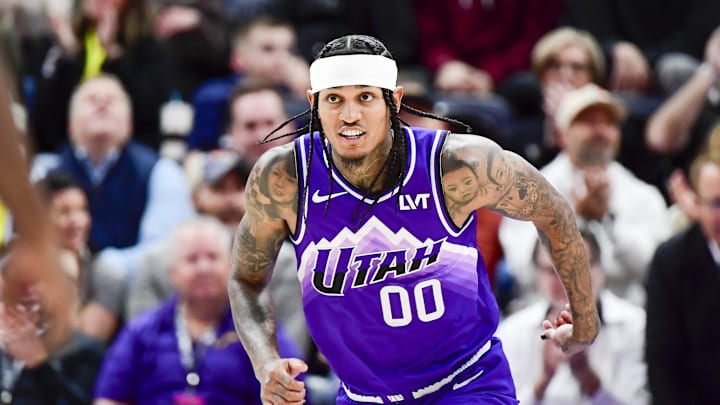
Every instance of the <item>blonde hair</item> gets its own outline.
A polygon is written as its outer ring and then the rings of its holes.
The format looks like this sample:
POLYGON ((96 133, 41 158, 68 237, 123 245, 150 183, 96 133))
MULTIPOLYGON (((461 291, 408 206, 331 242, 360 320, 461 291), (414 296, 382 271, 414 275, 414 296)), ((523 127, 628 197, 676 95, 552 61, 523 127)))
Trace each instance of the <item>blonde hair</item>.
POLYGON ((572 45, 576 45, 584 49, 587 53, 590 59, 590 63, 589 68, 594 82, 599 83, 605 74, 606 65, 604 56, 601 48, 599 44, 596 40, 589 32, 567 27, 562 27, 553 30, 544 35, 534 46, 531 54, 532 66, 533 71, 538 78, 541 77, 547 68, 554 54, 563 48, 572 45))
POLYGON ((713 164, 720 167, 720 122, 717 122, 710 130, 706 140, 699 153, 692 162, 689 169, 689 176, 690 184, 693 190, 698 191, 697 187, 701 169, 707 164, 713 164))

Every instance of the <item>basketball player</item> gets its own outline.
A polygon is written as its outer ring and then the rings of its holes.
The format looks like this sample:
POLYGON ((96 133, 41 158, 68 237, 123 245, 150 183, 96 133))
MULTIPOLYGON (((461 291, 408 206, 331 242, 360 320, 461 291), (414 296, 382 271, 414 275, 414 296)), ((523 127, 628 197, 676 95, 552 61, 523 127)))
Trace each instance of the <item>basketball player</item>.
POLYGON ((311 335, 341 381, 337 404, 390 403, 437 404, 516 404, 514 386, 500 341, 493 336, 500 316, 476 243, 474 211, 486 206, 513 218, 532 221, 549 249, 568 295, 571 312, 544 326, 543 338, 551 339, 570 355, 588 346, 598 333, 599 319, 591 291, 588 260, 571 208, 531 165, 482 137, 400 126, 398 115, 404 90, 396 86, 397 66, 385 46, 375 38, 353 34, 333 40, 322 49, 310 69, 312 89, 308 93, 311 118, 308 126, 290 134, 307 132, 292 143, 273 148, 257 162, 247 186, 247 211, 236 233, 230 294, 236 327, 262 385, 262 404, 302 404, 306 388, 294 378, 307 369, 301 360, 279 358, 276 345, 273 306, 266 288, 280 244, 288 236, 295 245, 305 313, 311 335), (474 173, 454 173, 452 181, 445 182, 446 168, 471 167, 474 173))
POLYGON ((3 285, 2 297, 6 310, 13 310, 31 284, 43 290, 41 295, 49 301, 46 305, 67 307, 69 312, 72 305, 65 288, 72 288, 60 265, 60 253, 47 214, 29 181, 28 168, 24 150, 21 146, 22 141, 11 115, 9 92, 9 84, 6 76, 0 70, 0 198, 12 214, 15 229, 18 237, 13 246, 12 265, 6 266, 2 276, 3 285))

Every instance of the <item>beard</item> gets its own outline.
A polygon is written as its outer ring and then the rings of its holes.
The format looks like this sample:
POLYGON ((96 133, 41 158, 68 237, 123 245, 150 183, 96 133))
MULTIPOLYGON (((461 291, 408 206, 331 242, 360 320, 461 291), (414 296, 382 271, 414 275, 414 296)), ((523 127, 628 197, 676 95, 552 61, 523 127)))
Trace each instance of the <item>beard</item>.
POLYGON ((606 145, 602 146, 598 145, 593 146, 582 147, 578 152, 578 157, 583 166, 605 166, 615 160, 616 152, 614 148, 609 147, 606 145))
POLYGON ((337 155, 338 162, 343 165, 342 166, 352 170, 361 168, 366 159, 368 155, 366 154, 355 156, 349 156, 337 155))

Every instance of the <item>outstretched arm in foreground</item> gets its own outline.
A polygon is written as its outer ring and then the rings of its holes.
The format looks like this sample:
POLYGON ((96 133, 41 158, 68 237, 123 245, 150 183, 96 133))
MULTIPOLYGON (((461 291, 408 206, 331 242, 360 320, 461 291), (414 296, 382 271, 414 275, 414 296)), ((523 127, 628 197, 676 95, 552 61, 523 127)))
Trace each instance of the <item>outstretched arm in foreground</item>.
MULTIPOLYGON (((261 399, 264 405, 270 403, 277 405, 304 403, 305 393, 304 383, 295 379, 301 373, 307 370, 307 365, 299 359, 281 359, 277 347, 276 324, 268 285, 281 244, 287 235, 288 223, 294 224, 294 218, 289 218, 297 213, 297 207, 286 214, 268 192, 268 176, 263 176, 266 168, 279 158, 286 161, 285 167, 294 167, 294 157, 291 145, 278 147, 261 157, 252 172, 246 187, 246 212, 237 230, 233 247, 233 268, 229 288, 230 301, 236 330, 252 362, 256 378, 261 382, 261 399)), ((297 183, 285 182, 285 187, 294 187, 294 190, 283 190, 287 193, 297 193, 297 183)))
POLYGON ((486 207, 512 218, 533 222, 542 241, 549 249, 557 272, 567 293, 572 315, 572 324, 556 325, 543 332, 545 337, 553 340, 568 354, 576 353, 592 343, 597 335, 600 321, 591 288, 589 263, 584 245, 576 224, 574 213, 567 202, 534 167, 517 155, 503 150, 496 144, 482 137, 471 135, 451 135, 443 151, 441 166, 443 170, 443 188, 448 202, 448 185, 445 168, 458 167, 458 162, 471 166, 477 179, 477 191, 472 198, 448 204, 448 208, 455 223, 460 224, 477 208, 486 207))
MULTIPOLYGON (((59 249, 53 234, 47 214, 29 181, 28 166, 21 144, 22 140, 15 126, 11 113, 7 79, 0 72, 0 198, 12 214, 16 230, 20 237, 13 249, 13 266, 7 266, 3 273, 3 282, 2 301, 10 308, 14 308, 21 298, 32 285, 37 285, 42 291, 42 296, 48 307, 66 309, 69 315, 73 304, 67 289, 71 287, 68 278, 61 269, 59 249)), ((65 319, 57 319, 58 324, 65 319)))

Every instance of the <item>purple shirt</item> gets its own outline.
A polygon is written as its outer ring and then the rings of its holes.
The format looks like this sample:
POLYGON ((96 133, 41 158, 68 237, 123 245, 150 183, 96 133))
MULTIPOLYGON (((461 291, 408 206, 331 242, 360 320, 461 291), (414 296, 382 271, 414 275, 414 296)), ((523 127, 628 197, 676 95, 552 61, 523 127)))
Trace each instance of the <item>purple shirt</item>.
MULTIPOLYGON (((413 392, 442 380, 464 367, 492 336, 497 326, 499 313, 476 242, 476 223, 474 214, 460 227, 455 226, 448 216, 441 189, 439 172, 440 154, 446 136, 446 132, 407 127, 402 135, 408 140, 408 168, 401 194, 396 189, 380 197, 359 224, 356 219, 365 212, 372 200, 361 202, 362 194, 333 169, 331 189, 326 159, 317 134, 312 137, 314 143, 307 190, 303 203, 306 208, 306 220, 300 220, 292 239, 296 247, 306 317, 311 335, 343 383, 355 393, 410 399, 413 392), (329 197, 329 211, 324 214, 329 197)), ((310 149, 310 137, 306 135, 296 141, 300 190, 305 190, 305 175, 310 149)))
MULTIPOLYGON (((183 393, 187 386, 185 369, 181 361, 176 337, 175 316, 177 297, 173 296, 156 309, 140 315, 127 325, 109 350, 96 383, 95 397, 136 404, 173 404, 173 396, 183 393)), ((205 405, 240 404, 260 404, 260 385, 256 379, 249 359, 235 332, 229 307, 219 327, 215 344, 208 349, 197 366, 200 379, 196 394, 204 399, 205 405)), ((279 328, 278 333, 280 355, 301 358, 295 346, 279 328)))

